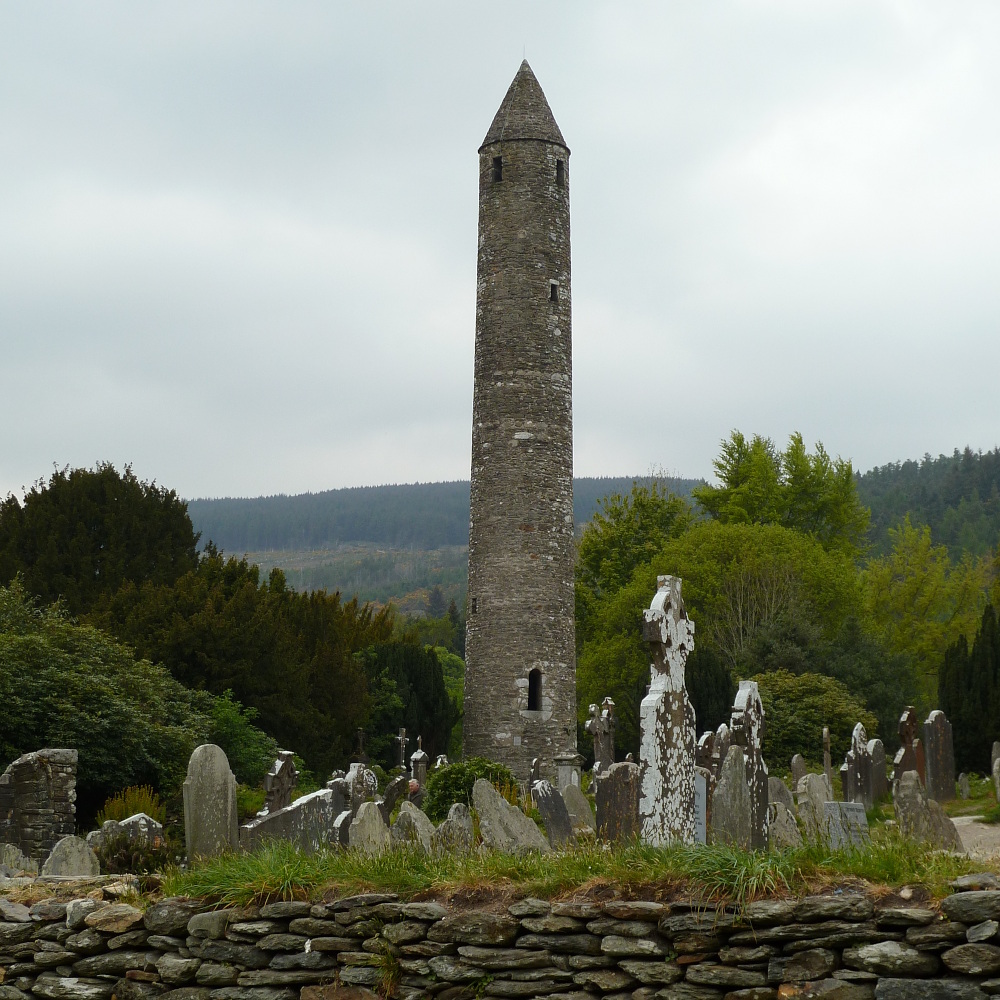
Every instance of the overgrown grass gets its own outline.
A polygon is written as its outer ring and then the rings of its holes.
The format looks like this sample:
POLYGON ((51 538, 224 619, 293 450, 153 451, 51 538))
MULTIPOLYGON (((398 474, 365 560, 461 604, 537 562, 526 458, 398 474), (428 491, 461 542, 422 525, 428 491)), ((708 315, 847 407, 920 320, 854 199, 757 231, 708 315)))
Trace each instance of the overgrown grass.
POLYGON ((649 894, 657 898, 682 893, 709 900, 743 904, 759 898, 817 891, 855 880, 888 887, 920 883, 937 895, 945 895, 950 879, 984 867, 963 857, 934 851, 903 839, 894 829, 875 830, 871 845, 864 850, 831 851, 814 845, 783 852, 748 852, 722 845, 675 845, 661 849, 635 844, 611 850, 597 845, 548 855, 512 856, 490 852, 430 858, 411 850, 397 850, 375 857, 337 850, 308 856, 286 843, 273 843, 252 854, 232 854, 198 863, 188 870, 168 871, 162 888, 165 894, 210 897, 226 905, 368 891, 391 891, 403 896, 464 894, 557 897, 610 885, 628 894, 649 894))

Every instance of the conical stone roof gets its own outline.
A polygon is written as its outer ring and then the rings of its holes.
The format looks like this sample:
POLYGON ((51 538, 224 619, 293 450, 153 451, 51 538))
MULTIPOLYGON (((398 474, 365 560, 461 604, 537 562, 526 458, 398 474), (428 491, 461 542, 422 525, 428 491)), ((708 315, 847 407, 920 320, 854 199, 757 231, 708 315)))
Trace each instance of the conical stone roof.
POLYGON ((481 148, 500 141, 528 139, 556 143, 568 149, 543 92, 527 61, 524 59, 499 108, 484 140, 481 148))

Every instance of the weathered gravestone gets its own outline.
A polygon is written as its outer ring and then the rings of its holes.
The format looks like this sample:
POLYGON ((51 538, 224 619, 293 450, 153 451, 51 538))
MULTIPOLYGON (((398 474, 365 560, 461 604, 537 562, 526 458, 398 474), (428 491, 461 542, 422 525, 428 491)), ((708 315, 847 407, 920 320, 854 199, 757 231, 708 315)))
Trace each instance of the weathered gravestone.
POLYGON ((867 734, 862 723, 857 723, 852 734, 851 747, 840 770, 842 782, 842 797, 845 802, 861 802, 866 809, 870 809, 875 801, 873 769, 867 734))
POLYGON ((740 681, 732 713, 730 726, 733 743, 742 747, 746 757, 746 776, 750 797, 750 848, 766 850, 768 841, 767 831, 768 817, 768 773, 762 750, 765 728, 764 711, 757 684, 753 681, 740 681))
POLYGON ((930 713, 923 727, 923 745, 925 757, 925 786, 928 797, 940 802, 952 801, 955 797, 955 765, 952 726, 943 712, 939 710, 935 710, 930 713))
POLYGON ((913 771, 917 773, 921 782, 924 782, 924 763, 918 737, 921 730, 917 712, 915 706, 907 706, 901 715, 898 726, 898 734, 901 745, 894 758, 894 779, 898 781, 906 771, 913 771))
POLYGON ((657 580, 658 588, 649 608, 644 611, 643 637, 652 655, 650 689, 640 704, 640 799, 639 808, 641 836, 645 843, 657 846, 676 841, 693 844, 695 831, 694 789, 695 745, 695 713, 685 686, 685 664, 694 644, 694 624, 687 616, 681 595, 681 578, 661 575, 657 580))
POLYGON ((298 780, 298 774, 294 762, 294 754, 290 751, 280 751, 278 756, 263 780, 265 795, 264 806, 257 816, 263 816, 289 806, 292 800, 292 796, 298 780))
POLYGON ((405 801, 400 804, 399 813, 390 830, 391 841, 393 846, 414 847, 427 855, 432 851, 432 840, 435 830, 433 823, 413 802, 405 801))
POLYGON ((355 815, 352 810, 346 809, 337 815, 334 821, 333 827, 333 831, 331 839, 333 843, 345 848, 350 847, 350 827, 355 815))
MULTIPOLYGON (((831 746, 829 727, 824 726, 822 731, 823 747, 823 770, 831 790, 833 787, 833 776, 831 746)), ((797 787, 797 781, 794 786, 797 787)))
POLYGON ((584 729, 592 735, 594 744, 594 776, 600 776, 615 762, 615 702, 609 697, 605 697, 600 710, 596 704, 589 705, 589 717, 584 729))
POLYGON ((835 802, 829 801, 824 803, 824 818, 825 840, 830 848, 837 849, 848 847, 861 848, 870 842, 870 835, 865 808, 862 802, 835 802))
POLYGON ((447 818, 435 830, 431 838, 431 850, 434 855, 453 854, 468 854, 473 848, 473 823, 469 807, 463 803, 456 803, 451 806, 447 818))
POLYGON ((695 842, 701 844, 707 843, 708 816, 708 799, 710 779, 710 773, 707 769, 695 766, 695 842))
POLYGON ((579 753, 569 751, 555 755, 556 775, 557 775, 556 788, 560 791, 569 786, 573 785, 579 788, 581 779, 581 771, 584 759, 579 753))
POLYGON ((377 801, 384 823, 388 827, 391 821, 392 814, 396 807, 406 796, 409 789, 409 779, 404 775, 399 775, 389 782, 382 797, 377 801))
POLYGON ((899 828, 904 837, 925 843, 933 847, 960 852, 964 849, 954 824, 938 802, 926 796, 915 771, 906 771, 894 784, 894 808, 899 828))
POLYGON ((596 792, 597 829, 600 839, 613 843, 626 843, 637 837, 640 831, 639 820, 639 767, 631 762, 620 762, 611 766, 598 781, 596 792))
POLYGON ((817 841, 822 838, 825 821, 825 803, 833 800, 832 788, 825 774, 809 773, 800 781, 796 791, 798 814, 804 825, 807 839, 817 841))
POLYGON ((316 853, 334 840, 334 823, 337 816, 334 792, 327 787, 303 796, 291 804, 272 812, 262 813, 241 827, 239 833, 240 848, 244 851, 252 851, 268 840, 277 840, 290 842, 306 853, 316 853))
POLYGON ((805 761, 802 755, 797 753, 791 758, 790 767, 793 787, 797 787, 798 783, 808 772, 805 761))
POLYGON ((76 778, 78 754, 75 749, 47 748, 23 755, 12 762, 0 776, 0 842, 12 844, 37 864, 43 862, 60 839, 74 834, 75 826, 76 778))
POLYGON ((968 775, 963 772, 958 775, 957 781, 959 798, 966 801, 970 796, 970 784, 968 775))
POLYGON ((745 755, 742 747, 735 745, 730 748, 722 767, 712 800, 710 826, 710 840, 715 843, 723 843, 749 849, 752 841, 750 790, 747 783, 745 755))
POLYGON ((345 779, 350 790, 350 807, 355 817, 364 802, 374 800, 378 787, 378 781, 375 773, 362 763, 353 762, 345 779))
POLYGON ((867 747, 871 771, 871 794, 873 803, 889 797, 890 792, 887 769, 887 758, 884 745, 880 739, 877 738, 869 741, 867 747))
POLYGON ((422 736, 418 736, 417 740, 418 748, 410 757, 411 774, 413 779, 417 781, 419 788, 422 789, 426 786, 429 761, 429 755, 422 749, 422 736))
POLYGON ((183 793, 186 849, 188 858, 212 857, 228 850, 235 850, 239 844, 239 836, 236 797, 236 781, 224 751, 216 745, 206 743, 196 748, 190 757, 183 793))
POLYGON ((783 804, 794 817, 795 805, 792 793, 781 778, 771 776, 768 779, 768 795, 770 803, 779 802, 783 804))
POLYGON ((578 833, 585 829, 596 833, 597 825, 593 809, 585 795, 577 785, 567 785, 560 790, 571 820, 574 831, 578 833))
POLYGON ((769 821, 768 825, 769 847, 773 850, 782 850, 799 847, 802 843, 802 836, 791 810, 781 801, 770 801, 769 806, 769 821))
POLYGON ((367 855, 381 854, 390 847, 390 833, 378 804, 372 801, 362 802, 357 814, 350 824, 349 839, 351 849, 367 855))
POLYGON ((504 853, 519 854, 535 850, 545 854, 551 850, 550 845, 536 825, 523 811, 505 800, 489 781, 477 779, 473 787, 473 805, 479 817, 480 831, 485 846, 504 853))
POLYGON ((573 845, 576 841, 570 816, 563 797, 550 782, 543 780, 535 784, 531 791, 532 798, 541 816, 550 843, 553 848, 560 849, 573 845))
POLYGON ((992 746, 991 755, 991 770, 993 764, 995 764, 997 760, 1000 760, 1000 741, 994 741, 992 746))
POLYGON ((100 863, 94 851, 89 847, 84 839, 74 836, 69 836, 61 839, 54 847, 42 866, 41 876, 54 876, 95 877, 100 874, 100 863))
POLYGON ((158 847, 163 843, 164 837, 163 825, 147 814, 140 812, 124 819, 118 825, 118 832, 125 835, 131 843, 137 843, 142 842, 152 847, 158 847))

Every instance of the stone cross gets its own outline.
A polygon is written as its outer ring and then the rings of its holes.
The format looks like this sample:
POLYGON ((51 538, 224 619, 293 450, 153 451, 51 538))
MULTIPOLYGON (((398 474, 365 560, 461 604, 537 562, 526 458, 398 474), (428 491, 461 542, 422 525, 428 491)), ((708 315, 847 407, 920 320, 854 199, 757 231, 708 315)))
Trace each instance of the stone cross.
POLYGON ((602 774, 615 762, 615 702, 606 696, 599 711, 597 704, 591 704, 589 708, 590 718, 585 725, 585 730, 592 735, 594 742, 594 756, 595 760, 594 771, 595 776, 602 774))
POLYGON ((694 625, 688 617, 681 597, 681 578, 660 575, 657 590, 648 609, 644 611, 643 638, 649 645, 652 656, 650 689, 640 706, 640 794, 639 813, 641 836, 646 843, 657 846, 676 841, 693 844, 695 837, 695 713, 685 686, 685 664, 694 644, 694 625))
POLYGON ((731 717, 732 742, 742 747, 746 758, 746 780, 749 788, 750 808, 750 848, 766 850, 768 845, 768 770, 762 754, 762 746, 765 729, 765 715, 757 683, 752 681, 740 681, 731 717))
POLYGON ((823 761, 824 773, 832 790, 833 784, 832 759, 829 727, 823 726, 823 761))
POLYGON ((292 800, 292 794, 297 784, 298 773, 294 763, 294 754, 289 751, 279 751, 278 757, 263 780, 265 799, 263 808, 257 815, 261 817, 271 814, 290 805, 292 800))
POLYGON ((407 737, 405 728, 400 728, 399 735, 395 738, 399 745, 400 756, 399 759, 399 765, 405 772, 406 766, 406 748, 409 741, 407 737))
POLYGON ((955 799, 955 766, 952 727, 950 722, 942 711, 935 710, 930 713, 923 727, 923 746, 925 754, 925 767, 926 775, 925 784, 927 796, 939 802, 949 801, 955 799))

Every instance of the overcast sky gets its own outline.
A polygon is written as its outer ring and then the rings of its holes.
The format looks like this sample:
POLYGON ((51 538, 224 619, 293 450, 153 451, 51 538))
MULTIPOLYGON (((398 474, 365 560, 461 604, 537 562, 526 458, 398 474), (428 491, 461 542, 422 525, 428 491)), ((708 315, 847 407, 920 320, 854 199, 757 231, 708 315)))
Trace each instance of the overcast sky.
POLYGON ((898 459, 1000 444, 1000 5, 994 0, 767 0, 630 3, 233 2, 53 3, 5 0, 0 22, 0 496, 67 466, 110 460, 191 497, 306 492, 353 485, 469 478, 477 215, 477 149, 524 54, 529 59, 572 151, 575 473, 708 476, 721 439, 734 427, 784 441, 796 430, 864 469, 898 459))

